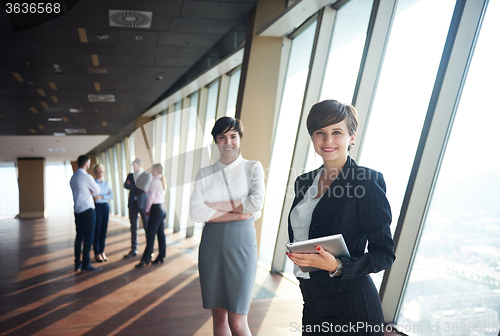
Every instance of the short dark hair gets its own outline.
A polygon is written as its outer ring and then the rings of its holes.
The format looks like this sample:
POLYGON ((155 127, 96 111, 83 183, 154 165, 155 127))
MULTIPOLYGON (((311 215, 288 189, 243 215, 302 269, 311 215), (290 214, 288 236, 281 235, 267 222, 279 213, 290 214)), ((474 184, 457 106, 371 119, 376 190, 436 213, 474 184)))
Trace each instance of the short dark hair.
POLYGON ((78 166, 80 168, 82 168, 90 159, 89 157, 85 155, 80 155, 82 156, 79 156, 77 160, 78 166))
POLYGON ((307 127, 310 137, 316 131, 327 126, 339 123, 346 119, 349 135, 352 136, 356 133, 358 125, 358 117, 357 112, 354 106, 342 103, 335 100, 324 100, 313 105, 307 118, 307 127))
POLYGON ((218 119, 215 124, 213 128, 211 133, 215 142, 217 142, 216 137, 221 134, 224 134, 231 130, 233 130, 239 133, 240 138, 243 138, 243 125, 241 121, 239 119, 225 116, 218 119))

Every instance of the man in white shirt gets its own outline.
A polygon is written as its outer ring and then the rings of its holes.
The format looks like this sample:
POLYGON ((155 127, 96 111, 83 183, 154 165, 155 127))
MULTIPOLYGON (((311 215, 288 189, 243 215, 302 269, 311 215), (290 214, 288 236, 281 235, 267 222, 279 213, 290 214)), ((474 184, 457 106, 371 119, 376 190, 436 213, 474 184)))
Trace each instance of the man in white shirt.
POLYGON ((76 235, 74 248, 75 258, 75 271, 81 270, 82 272, 95 271, 101 270, 101 266, 96 268, 90 265, 90 252, 94 236, 95 222, 95 208, 93 195, 99 195, 100 189, 93 177, 86 172, 90 166, 90 161, 89 157, 85 155, 80 155, 77 161, 79 168, 70 179, 70 185, 72 189, 74 202, 74 209, 76 229, 76 235), (82 242, 83 244, 83 256, 82 253, 82 242))

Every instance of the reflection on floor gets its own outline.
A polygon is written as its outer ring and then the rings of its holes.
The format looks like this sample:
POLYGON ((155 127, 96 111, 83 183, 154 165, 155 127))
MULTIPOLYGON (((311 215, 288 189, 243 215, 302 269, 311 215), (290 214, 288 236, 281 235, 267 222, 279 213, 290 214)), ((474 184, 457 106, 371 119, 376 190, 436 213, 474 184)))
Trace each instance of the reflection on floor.
MULTIPOLYGON (((0 335, 212 335, 212 324, 210 312, 202 308, 197 266, 197 250, 198 240, 194 238, 187 239, 178 233, 174 234, 167 228, 167 258, 162 266, 153 265, 145 269, 134 269, 140 258, 122 259, 130 247, 130 235, 128 219, 118 216, 112 216, 110 222, 106 250, 109 261, 98 265, 104 268, 99 272, 82 274, 73 272, 74 219, 71 215, 34 220, 0 219, 0 258, 2 266, 0 270, 0 335)), ((290 322, 300 322, 302 302, 300 292, 296 285, 278 275, 272 275, 260 268, 248 321, 254 335, 290 335, 290 322)), ((145 247, 144 231, 140 231, 140 249, 145 247)))
MULTIPOLYGON (((140 257, 129 259, 122 258, 130 250, 130 235, 128 219, 120 216, 111 216, 106 247, 109 262, 92 264, 102 266, 102 271, 93 273, 74 273, 73 266, 74 220, 72 214, 36 220, 0 219, 0 335, 171 335, 175 336, 194 335, 212 335, 212 324, 210 312, 202 308, 197 266, 197 248, 199 241, 195 238, 186 239, 182 234, 167 229, 167 257, 164 264, 151 266, 145 269, 134 269, 140 257)), ((266 270, 259 268, 249 318, 249 323, 253 335, 299 335, 291 330, 291 323, 300 324, 302 303, 300 291, 297 285, 278 275, 272 275, 266 270)), ((144 230, 140 229, 140 249, 145 247, 144 230)))

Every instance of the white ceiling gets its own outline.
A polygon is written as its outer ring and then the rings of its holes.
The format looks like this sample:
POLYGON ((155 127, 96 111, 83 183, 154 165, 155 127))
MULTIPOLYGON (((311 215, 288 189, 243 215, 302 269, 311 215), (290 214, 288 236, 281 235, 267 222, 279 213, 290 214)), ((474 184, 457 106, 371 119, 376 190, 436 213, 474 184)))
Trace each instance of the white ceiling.
POLYGON ((40 136, 32 135, 30 136, 0 136, 0 162, 5 161, 15 161, 20 157, 43 157, 48 161, 75 161, 79 155, 86 154, 101 143, 107 139, 110 135, 93 135, 71 136, 40 136), (55 151, 50 151, 49 148, 64 148, 64 151, 59 152, 55 151))

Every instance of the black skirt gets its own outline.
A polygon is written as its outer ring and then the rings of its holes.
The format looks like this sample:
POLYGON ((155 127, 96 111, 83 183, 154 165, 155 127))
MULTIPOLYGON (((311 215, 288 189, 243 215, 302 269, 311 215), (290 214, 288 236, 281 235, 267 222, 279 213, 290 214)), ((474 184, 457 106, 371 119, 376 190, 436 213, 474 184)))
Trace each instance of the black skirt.
POLYGON ((378 292, 370 276, 366 275, 360 278, 344 280, 338 277, 330 277, 328 272, 319 271, 310 279, 299 279, 304 302, 302 324, 300 328, 304 335, 372 335, 383 336, 384 332, 382 307, 378 292))

